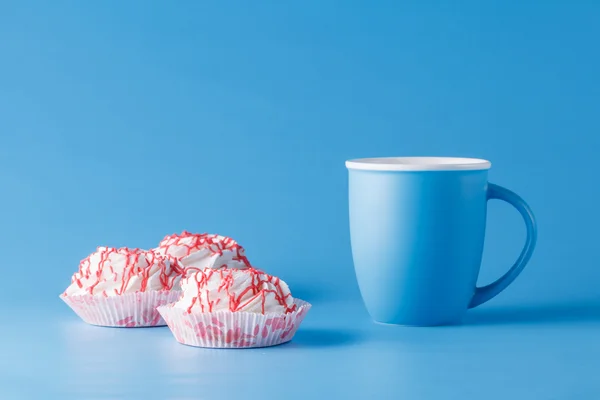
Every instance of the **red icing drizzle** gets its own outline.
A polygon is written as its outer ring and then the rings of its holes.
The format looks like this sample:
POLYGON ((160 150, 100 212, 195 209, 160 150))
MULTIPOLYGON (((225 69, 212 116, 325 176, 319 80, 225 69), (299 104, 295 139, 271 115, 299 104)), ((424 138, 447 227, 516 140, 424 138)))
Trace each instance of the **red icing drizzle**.
POLYGON ((296 305, 292 303, 291 293, 284 294, 280 279, 276 277, 272 276, 254 268, 250 268, 239 270, 227 268, 214 269, 208 268, 199 270, 186 279, 195 280, 198 296, 194 296, 190 305, 186 310, 190 313, 195 303, 198 301, 202 312, 212 312, 214 306, 218 303, 220 299, 215 300, 210 300, 209 291, 203 288, 215 274, 219 274, 220 284, 216 292, 226 292, 229 303, 229 310, 232 312, 243 310, 247 305, 259 298, 261 299, 261 310, 264 315, 265 309, 266 295, 270 293, 274 294, 274 298, 280 305, 284 307, 286 313, 295 311, 296 305), (233 271, 241 271, 251 275, 251 283, 240 292, 235 294, 232 290, 234 282, 233 271), (199 301, 200 293, 204 290, 206 302, 199 301), (253 295, 242 303, 242 298, 250 292, 253 295), (273 287, 275 289, 267 289, 265 283, 270 283, 269 287, 273 287))
POLYGON ((158 249, 170 256, 172 248, 185 248, 185 254, 177 258, 179 259, 199 250, 206 249, 214 255, 222 255, 224 250, 233 251, 236 253, 232 260, 243 262, 246 266, 250 267, 250 264, 244 253, 244 248, 237 243, 234 239, 214 234, 194 234, 184 230, 180 235, 175 234, 166 236, 160 243, 158 249))
MULTIPOLYGON (((85 290, 93 295, 95 287, 101 283, 109 281, 119 282, 119 276, 111 262, 111 254, 117 254, 125 256, 125 265, 122 272, 121 279, 121 283, 118 288, 113 289, 116 295, 120 295, 124 293, 132 277, 137 276, 141 277, 141 283, 140 292, 146 292, 151 268, 158 266, 159 270, 159 279, 164 290, 171 290, 177 277, 183 274, 183 270, 178 263, 154 252, 137 249, 106 247, 108 248, 98 248, 96 252, 83 259, 80 263, 79 270, 72 276, 72 282, 75 282, 79 288, 84 288, 81 279, 89 280, 93 278, 93 283, 85 290), (96 253, 100 255, 96 271, 92 274, 91 267, 91 259, 96 253), (142 260, 145 260, 145 266, 142 260)), ((106 297, 107 293, 104 290, 101 294, 106 297)))

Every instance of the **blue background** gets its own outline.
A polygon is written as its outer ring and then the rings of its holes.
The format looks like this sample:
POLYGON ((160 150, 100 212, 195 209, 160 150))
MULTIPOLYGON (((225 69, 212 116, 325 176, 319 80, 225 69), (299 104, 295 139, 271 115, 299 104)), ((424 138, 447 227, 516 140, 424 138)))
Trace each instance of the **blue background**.
MULTIPOLYGON (((0 244, 4 282, 0 295, 3 314, 0 371, 2 398, 46 398, 56 395, 78 398, 120 398, 148 394, 163 398, 218 398, 236 394, 284 393, 290 398, 378 394, 382 397, 429 398, 598 398, 600 390, 595 374, 600 366, 600 269, 597 262, 599 117, 600 93, 600 4, 595 2, 391 2, 317 1, 291 2, 66 2, 8 2, 0 2, 0 244), (441 155, 482 157, 492 161, 491 181, 511 188, 530 202, 539 222, 539 243, 533 259, 513 285, 493 301, 470 313, 465 326, 436 329, 405 329, 372 325, 359 299, 349 246, 346 158, 396 155, 441 155), (164 235, 184 230, 230 235, 243 244, 252 262, 289 282, 294 295, 315 304, 294 342, 276 349, 214 352, 177 345, 167 329, 111 330, 86 326, 58 299, 80 260, 100 245, 153 248, 164 235), (241 383, 220 390, 228 371, 241 383)), ((480 284, 491 282, 510 267, 524 241, 524 226, 511 206, 492 202, 480 284)))

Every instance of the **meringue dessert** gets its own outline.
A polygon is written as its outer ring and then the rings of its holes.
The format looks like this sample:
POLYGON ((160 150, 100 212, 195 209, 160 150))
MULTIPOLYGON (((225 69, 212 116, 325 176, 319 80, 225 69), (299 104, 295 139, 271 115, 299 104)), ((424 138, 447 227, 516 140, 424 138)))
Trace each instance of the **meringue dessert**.
POLYGON ((228 267, 197 269, 187 268, 186 277, 181 280, 182 297, 172 307, 184 309, 187 313, 198 312, 212 312, 219 311, 264 313, 288 313, 297 309, 287 284, 278 278, 251 267, 241 269, 228 267))
POLYGON ((184 271, 177 261, 155 252, 137 249, 105 247, 98 247, 96 251, 81 261, 77 272, 72 276, 71 283, 60 297, 76 314, 86 322, 93 325, 117 327, 140 327, 165 325, 165 322, 157 311, 157 307, 177 300, 180 296, 179 285, 184 271))
POLYGON ((227 266, 243 268, 250 266, 245 254, 244 250, 236 241, 231 238, 215 234, 195 234, 185 231, 179 235, 175 234, 165 236, 157 248, 153 249, 157 253, 174 259, 178 261, 186 260, 187 267, 191 267, 200 269, 227 266))
POLYGON ((192 253, 179 259, 186 275, 181 280, 182 296, 173 303, 157 308, 177 341, 186 345, 209 348, 243 348, 273 346, 287 342, 291 340, 311 305, 299 299, 294 299, 287 284, 279 278, 268 274, 236 259, 226 252, 219 256, 215 256, 209 263, 192 253))
POLYGON ((98 247, 96 251, 81 261, 78 270, 72 277, 70 286, 63 293, 68 296, 85 295, 97 295, 106 297, 122 295, 128 293, 178 289, 183 270, 179 265, 168 258, 152 251, 124 248, 98 247))

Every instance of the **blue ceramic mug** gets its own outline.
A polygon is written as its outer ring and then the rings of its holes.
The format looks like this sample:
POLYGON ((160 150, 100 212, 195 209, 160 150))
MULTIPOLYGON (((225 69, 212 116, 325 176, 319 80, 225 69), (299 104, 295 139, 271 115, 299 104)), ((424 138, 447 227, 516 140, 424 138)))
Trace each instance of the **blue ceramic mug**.
POLYGON ((502 291, 517 277, 531 257, 537 238, 535 219, 528 205, 515 193, 500 186, 488 183, 488 173, 491 163, 481 159, 438 157, 398 157, 348 160, 345 164, 349 170, 349 207, 352 254, 358 283, 363 300, 370 315, 376 322, 417 326, 427 326, 459 323, 467 310, 488 301, 502 291), (484 287, 475 287, 481 264, 486 224, 487 201, 491 199, 501 199, 511 204, 521 213, 527 228, 527 239, 519 258, 506 274, 496 281, 484 287))

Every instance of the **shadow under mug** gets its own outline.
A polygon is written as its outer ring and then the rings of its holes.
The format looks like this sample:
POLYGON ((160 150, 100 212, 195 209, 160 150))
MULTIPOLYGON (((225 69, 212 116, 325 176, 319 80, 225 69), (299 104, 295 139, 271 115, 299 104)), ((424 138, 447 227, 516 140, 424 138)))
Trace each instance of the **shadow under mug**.
POLYGON ((361 294, 367 310, 375 321, 385 323, 418 326, 442 325, 460 323, 467 309, 484 303, 505 289, 520 273, 532 255, 537 237, 535 218, 526 202, 512 191, 488 182, 489 161, 480 159, 440 157, 398 157, 348 160, 345 165, 349 170, 349 200, 351 243, 355 271, 361 294), (514 206, 521 213, 527 228, 527 239, 519 258, 506 274, 496 281, 484 287, 476 287, 483 251, 486 222, 487 202, 490 198, 503 200, 514 206))

